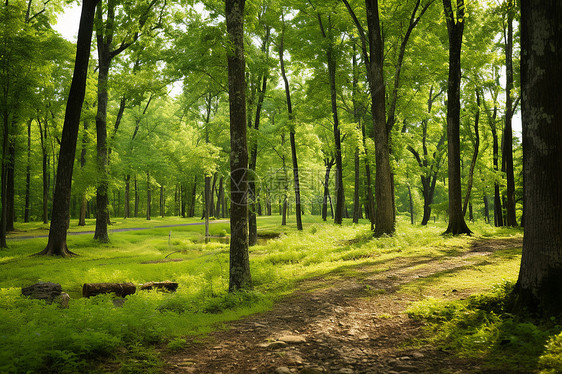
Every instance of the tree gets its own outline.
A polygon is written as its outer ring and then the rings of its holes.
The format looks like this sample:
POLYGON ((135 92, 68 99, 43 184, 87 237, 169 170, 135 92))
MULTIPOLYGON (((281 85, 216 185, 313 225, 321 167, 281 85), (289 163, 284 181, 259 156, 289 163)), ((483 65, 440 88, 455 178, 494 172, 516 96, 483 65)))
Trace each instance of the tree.
POLYGON ((559 315, 562 311, 562 233, 562 190, 560 186, 562 179, 562 110, 560 106, 560 83, 562 79, 562 40, 559 34, 562 23, 562 14, 559 0, 521 0, 521 64, 524 190, 524 215, 525 233, 520 271, 516 289, 519 305, 542 313, 547 316, 559 315))
POLYGON ((449 73, 447 95, 447 129, 448 151, 449 201, 449 224, 445 233, 449 233, 454 235, 465 234, 471 234, 471 231, 466 224, 462 209, 462 193, 460 159, 460 136, 459 132, 460 124, 460 96, 461 74, 461 58, 462 40, 465 23, 465 9, 464 0, 457 0, 456 7, 452 7, 451 0, 443 0, 444 9, 446 18, 449 42, 449 73))
POLYGON ((295 199, 295 210, 297 227, 298 231, 303 229, 302 222, 301 193, 300 189, 299 172, 295 134, 295 123, 292 105, 290 87, 285 68, 284 53, 284 46, 285 24, 284 16, 282 13, 282 27, 279 45, 279 56, 281 73, 284 83, 289 121, 290 142, 293 168, 295 199))
POLYGON ((247 183, 248 163, 248 155, 246 133, 246 96, 244 41, 244 12, 245 0, 225 0, 226 22, 229 41, 227 53, 228 71, 229 104, 230 108, 230 134, 231 152, 230 157, 231 179, 231 211, 230 226, 231 230, 229 291, 233 292, 238 290, 251 288, 251 278, 249 262, 248 241, 248 211, 247 200, 248 187, 247 183))
POLYGON ((52 217, 47 246, 39 255, 47 255, 68 256, 73 254, 67 247, 66 238, 68 226, 72 178, 82 105, 84 100, 93 27, 94 15, 98 0, 84 0, 82 7, 77 43, 75 66, 67 103, 57 170, 55 189, 53 199, 56 203, 53 207, 52 217))
POLYGON ((116 0, 108 0, 105 11, 106 17, 104 21, 104 7, 98 7, 96 14, 96 37, 99 61, 98 80, 98 98, 96 120, 97 148, 97 159, 99 178, 97 187, 96 206, 96 226, 94 238, 102 242, 109 241, 107 226, 109 222, 108 201, 108 180, 109 174, 107 169, 108 161, 107 134, 107 114, 109 73, 112 61, 139 39, 141 32, 150 18, 151 12, 157 1, 152 0, 147 4, 136 5, 132 8, 117 6, 116 0), (125 25, 119 25, 121 17, 129 19, 134 15, 139 22, 132 26, 132 31, 126 30, 125 25), (113 43, 117 35, 116 26, 121 27, 121 30, 125 29, 120 43, 113 43))

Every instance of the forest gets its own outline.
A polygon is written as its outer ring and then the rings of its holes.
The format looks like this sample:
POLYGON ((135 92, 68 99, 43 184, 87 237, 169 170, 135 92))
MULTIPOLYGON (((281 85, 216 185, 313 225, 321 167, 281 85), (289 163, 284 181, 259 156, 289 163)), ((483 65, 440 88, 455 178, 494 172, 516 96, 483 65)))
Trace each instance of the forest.
MULTIPOLYGON (((334 295, 315 294, 313 301, 352 293, 357 300, 372 298, 376 303, 399 292, 412 302, 393 300, 388 313, 377 312, 380 326, 406 332, 407 350, 400 354, 401 341, 386 342, 394 351, 385 367, 368 360, 322 367, 286 353, 302 336, 272 339, 283 351, 281 362, 266 367, 262 357, 253 364, 258 372, 386 372, 393 369, 409 372, 434 372, 443 349, 457 357, 444 360, 449 371, 461 368, 554 373, 562 369, 561 301, 562 239, 560 228, 561 133, 559 108, 560 6, 556 0, 441 0, 240 0, 168 1, 83 0, 77 41, 66 40, 56 29, 57 20, 72 4, 68 1, 6 0, 0 7, 0 108, 2 149, 0 243, 1 289, 5 330, 0 347, 25 347, 0 353, 0 372, 218 372, 223 359, 228 372, 248 372, 252 366, 234 366, 245 354, 221 356, 202 366, 212 343, 196 343, 219 326, 265 310, 288 308, 287 295, 297 295, 318 278, 354 280, 362 290, 343 285, 334 295), (180 284, 177 294, 136 292, 118 307, 110 296, 80 297, 80 285, 91 282, 143 283, 170 279, 180 284), (45 280, 61 283, 72 299, 68 309, 21 297, 21 288, 45 280), (384 266, 395 285, 385 284, 377 266, 384 266), (48 341, 57 342, 51 350, 39 348, 48 341), (398 270, 402 265, 422 279, 398 270), (190 353, 198 358, 184 364, 190 353)), ((252 353, 250 342, 237 342, 252 353)))

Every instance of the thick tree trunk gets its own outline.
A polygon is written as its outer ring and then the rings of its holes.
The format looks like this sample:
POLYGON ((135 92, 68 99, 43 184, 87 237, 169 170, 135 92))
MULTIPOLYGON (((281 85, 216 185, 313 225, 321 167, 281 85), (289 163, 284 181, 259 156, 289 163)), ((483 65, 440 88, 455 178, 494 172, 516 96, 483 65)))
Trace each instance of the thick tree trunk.
POLYGON ((225 0, 225 10, 227 29, 232 47, 227 53, 230 118, 230 139, 231 151, 230 158, 231 180, 231 211, 230 228, 231 226, 229 292, 252 288, 248 247, 247 194, 248 189, 247 182, 248 154, 246 132, 246 94, 244 44, 244 32, 243 28, 245 0, 225 0))
POLYGON ((562 41, 559 32, 562 22, 562 14, 559 0, 521 0, 521 63, 523 147, 524 199, 524 217, 525 231, 520 271, 516 289, 519 305, 548 317, 560 315, 562 311, 562 216, 562 152, 562 106, 560 106, 560 83, 562 79, 562 41))
POLYGON ((443 0, 447 24, 449 43, 449 71, 447 97, 447 135, 448 143, 449 217, 449 224, 445 233, 456 235, 463 234, 471 234, 471 231, 466 224, 462 209, 462 194, 461 179, 460 156, 460 136, 459 132, 460 124, 460 94, 461 72, 461 57, 462 39, 465 21, 464 16, 464 0, 457 0, 455 15, 451 4, 451 0, 443 0))
POLYGON ((57 202, 53 207, 48 243, 45 249, 38 254, 45 255, 67 256, 73 254, 67 249, 66 237, 68 225, 72 177, 80 120, 80 116, 85 93, 93 25, 95 8, 98 0, 84 0, 82 7, 77 43, 77 47, 74 71, 67 104, 63 128, 54 195, 53 200, 57 202))
POLYGON ((99 67, 98 72, 98 103, 96 116, 97 152, 97 162, 98 176, 96 198, 96 225, 94 239, 103 242, 109 242, 108 229, 107 230, 109 216, 108 207, 108 172, 107 167, 108 161, 107 138, 107 126, 108 82, 110 63, 109 45, 98 42, 99 67))
POLYGON ((395 228, 395 220, 392 175, 390 164, 390 146, 386 124, 385 89, 383 70, 383 43, 379 18, 378 0, 366 0, 366 7, 369 37, 370 56, 367 67, 371 97, 371 109, 373 121, 373 136, 375 144, 375 160, 376 164, 375 189, 376 208, 375 213, 375 236, 394 234, 395 228))

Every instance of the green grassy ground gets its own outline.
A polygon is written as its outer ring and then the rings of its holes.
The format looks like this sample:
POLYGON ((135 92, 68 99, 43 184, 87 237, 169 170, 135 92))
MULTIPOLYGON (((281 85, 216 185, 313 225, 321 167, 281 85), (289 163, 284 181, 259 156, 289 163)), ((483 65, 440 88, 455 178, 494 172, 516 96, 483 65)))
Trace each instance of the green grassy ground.
MULTIPOLYGON (((383 271, 386 263, 396 258, 417 259, 450 256, 468 249, 473 238, 441 236, 445 226, 439 224, 424 228, 400 222, 395 236, 373 239, 366 221, 354 226, 347 220, 342 227, 324 223, 318 217, 306 216, 303 232, 297 232, 292 221, 286 226, 280 226, 280 217, 258 217, 259 235, 276 237, 251 248, 250 253, 254 291, 228 295, 228 245, 220 242, 205 243, 203 239, 204 226, 188 226, 161 228, 152 227, 200 221, 177 218, 156 219, 151 221, 132 219, 114 222, 111 229, 151 226, 149 230, 117 232, 110 234, 111 243, 99 244, 89 235, 68 236, 69 248, 80 256, 65 259, 30 256, 45 247, 46 239, 9 240, 9 249, 0 251, 0 372, 46 371, 49 367, 74 372, 95 370, 95 362, 116 362, 121 372, 157 372, 161 363, 153 347, 167 345, 170 350, 181 347, 186 336, 204 334, 242 316, 270 309, 277 297, 293 292, 301 281, 318 276, 361 276, 360 268, 366 266, 383 271), (152 292, 139 292, 128 297, 123 307, 114 307, 110 296, 99 296, 89 299, 80 298, 82 284, 90 282, 132 282, 136 284, 170 279, 179 283, 178 292, 171 294, 152 292), (21 288, 39 281, 59 282, 72 297, 69 309, 64 309, 20 297, 21 288)), ((481 292, 491 290, 493 285, 516 279, 521 250, 513 249, 488 258, 486 263, 475 261, 450 277, 446 275, 422 280, 404 287, 401 292, 421 294, 430 288, 454 289, 481 292)), ((470 227, 481 237, 505 237, 522 236, 521 232, 511 229, 497 229, 481 223, 470 227)), ((412 314, 420 318, 429 318, 423 310, 445 310, 450 307, 433 301, 415 306, 412 314)), ((16 236, 40 235, 46 233, 44 226, 39 224, 19 224, 16 236)), ((213 223, 211 227, 211 236, 227 236, 229 228, 228 223, 213 223)), ((93 230, 93 221, 86 227, 71 227, 71 231, 93 230)), ((554 351, 561 345, 553 342, 554 351)))

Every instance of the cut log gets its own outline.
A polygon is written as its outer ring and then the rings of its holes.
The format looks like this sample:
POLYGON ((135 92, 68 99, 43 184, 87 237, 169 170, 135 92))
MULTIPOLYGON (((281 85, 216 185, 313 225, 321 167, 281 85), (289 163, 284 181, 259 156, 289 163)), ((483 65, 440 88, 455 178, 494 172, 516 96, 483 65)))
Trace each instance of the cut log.
POLYGON ((176 282, 167 281, 164 281, 160 282, 149 282, 142 285, 140 287, 141 290, 149 290, 154 289, 164 291, 174 292, 176 291, 178 287, 178 283, 176 282))
POLYGON ((136 286, 132 283, 128 282, 126 283, 87 283, 83 285, 82 293, 83 297, 90 297, 102 294, 114 293, 117 297, 124 297, 128 295, 134 294, 136 291, 136 286))

